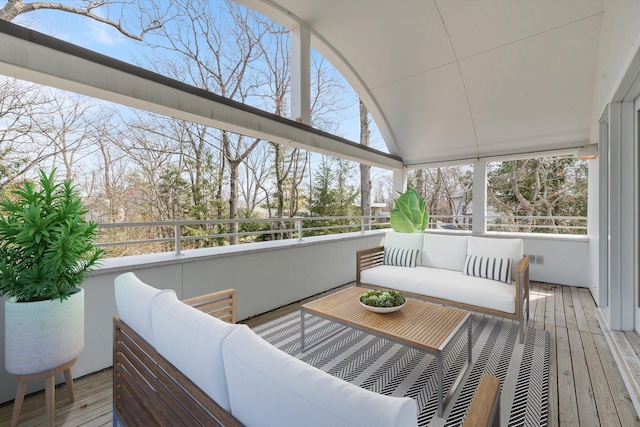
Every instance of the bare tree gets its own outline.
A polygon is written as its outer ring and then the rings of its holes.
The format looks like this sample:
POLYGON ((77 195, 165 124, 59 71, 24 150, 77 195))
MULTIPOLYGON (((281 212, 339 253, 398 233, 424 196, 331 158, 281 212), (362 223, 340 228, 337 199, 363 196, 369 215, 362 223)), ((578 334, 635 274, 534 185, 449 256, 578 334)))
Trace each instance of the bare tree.
POLYGON ((10 78, 0 78, 0 191, 22 176, 30 169, 55 154, 55 150, 38 139, 38 125, 40 118, 51 112, 52 93, 45 90, 40 86, 23 82, 10 78))
POLYGON ((92 182, 96 182, 97 190, 87 192, 93 196, 94 204, 105 205, 101 210, 106 213, 99 221, 106 222, 126 222, 128 210, 125 208, 127 199, 127 177, 129 161, 126 154, 121 148, 119 143, 121 134, 114 126, 117 119, 111 110, 108 115, 104 116, 101 121, 95 124, 95 131, 93 135, 93 143, 99 153, 97 170, 94 171, 92 182))
POLYGON ((53 167, 64 170, 66 180, 75 179, 76 165, 93 152, 92 141, 92 135, 95 130, 94 124, 99 122, 98 116, 102 110, 89 102, 87 98, 79 96, 71 95, 65 93, 52 96, 47 114, 40 114, 33 130, 39 134, 41 143, 53 148, 52 159, 53 167), (61 169, 58 163, 62 163, 61 169))
POLYGON ((146 34, 162 27, 171 17, 167 12, 167 8, 157 7, 150 2, 135 2, 116 0, 84 0, 75 5, 59 2, 37 1, 26 3, 22 0, 7 0, 6 4, 0 10, 0 19, 7 21, 13 21, 17 16, 40 10, 54 10, 83 16, 112 27, 127 37, 136 40, 142 40, 146 34), (137 31, 129 30, 127 24, 138 27, 137 31), (130 22, 134 15, 137 20, 135 24, 130 22), (134 3, 136 7, 128 7, 134 3))
POLYGON ((272 190, 269 179, 271 170, 271 158, 268 144, 260 144, 246 159, 241 168, 240 189, 242 200, 248 216, 263 203, 268 203, 269 194, 272 190))
MULTIPOLYGON (((364 230, 370 230, 371 205, 371 188, 372 184, 371 179, 371 167, 372 166, 360 163, 360 184, 361 214, 364 218, 364 230)), ((360 135, 360 145, 369 146, 371 133, 369 128, 370 122, 368 111, 362 100, 359 100, 360 135)))
POLYGON ((411 186, 417 190, 421 196, 426 198, 427 210, 434 220, 436 216, 444 216, 438 221, 456 224, 458 227, 467 228, 465 216, 468 212, 471 204, 472 188, 471 169, 466 165, 416 170, 410 174, 411 186))
MULTIPOLYGON (((148 65, 161 72, 204 89, 245 103, 255 89, 255 82, 252 78, 253 71, 251 66, 262 54, 256 47, 264 31, 252 19, 253 15, 244 8, 230 1, 219 7, 204 0, 177 0, 172 4, 173 16, 172 22, 158 30, 154 37, 146 40, 148 46, 152 48, 157 56, 145 58, 148 65)), ((220 165, 228 169, 229 189, 229 219, 237 219, 239 193, 238 188, 239 166, 259 143, 258 139, 248 140, 243 136, 220 130, 217 134, 212 133, 219 143, 214 145, 220 149, 224 160, 220 165)), ((231 224, 229 231, 234 234, 237 230, 237 224, 231 224)), ((237 237, 230 237, 230 244, 237 244, 237 237)), ((218 192, 222 197, 222 188, 218 192)))
POLYGON ((572 157, 551 157, 548 158, 527 159, 490 164, 488 175, 488 184, 489 206, 499 212, 505 217, 508 224, 503 224, 508 230, 521 231, 521 225, 525 226, 524 231, 561 233, 572 232, 569 227, 564 229, 563 225, 581 225, 571 220, 564 220, 550 217, 573 216, 587 216, 587 165, 572 157), (541 219, 536 217, 547 217, 541 219))

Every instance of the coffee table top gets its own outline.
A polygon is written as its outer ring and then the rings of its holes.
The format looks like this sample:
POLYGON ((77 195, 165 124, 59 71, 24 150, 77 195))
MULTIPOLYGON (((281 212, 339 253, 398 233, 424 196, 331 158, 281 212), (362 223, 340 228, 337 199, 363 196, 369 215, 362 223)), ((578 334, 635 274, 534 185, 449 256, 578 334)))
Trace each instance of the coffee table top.
POLYGON ((367 288, 351 287, 303 305, 301 310, 347 325, 415 347, 434 353, 442 350, 471 314, 464 310, 435 304, 415 299, 409 298, 403 308, 395 312, 382 314, 373 312, 361 306, 358 298, 367 288))

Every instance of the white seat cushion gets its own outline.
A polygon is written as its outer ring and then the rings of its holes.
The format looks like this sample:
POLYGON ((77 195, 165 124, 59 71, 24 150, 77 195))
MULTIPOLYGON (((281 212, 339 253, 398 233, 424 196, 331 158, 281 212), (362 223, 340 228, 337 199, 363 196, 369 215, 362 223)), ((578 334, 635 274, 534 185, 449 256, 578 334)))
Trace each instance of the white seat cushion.
POLYGON ((319 427, 361 426, 368 427, 417 426, 417 406, 413 399, 384 396, 364 389, 332 376, 281 351, 265 341, 245 326, 232 332, 223 342, 223 353, 229 388, 232 415, 248 427, 266 426, 319 427))
POLYGON ((148 285, 143 282, 133 273, 129 272, 116 277, 114 281, 114 288, 116 304, 120 319, 124 322, 142 337, 146 341, 154 347, 155 343, 153 333, 151 314, 151 303, 153 298, 160 293, 169 293, 175 295, 175 291, 171 290, 160 290, 148 285))
POLYGON ((183 373, 223 408, 229 412, 230 408, 227 384, 221 347, 224 339, 234 330, 241 326, 229 324, 179 301, 174 294, 160 294, 152 300, 152 319, 156 343, 155 347, 158 352, 183 373))
POLYGON ((451 270, 462 271, 464 267, 467 253, 467 236, 424 233, 423 241, 421 265, 426 267, 441 268, 451 270))
POLYGON ((409 268, 383 265, 361 271, 361 281, 366 284, 429 296, 500 311, 513 314, 515 310, 516 287, 514 285, 483 278, 463 275, 462 272, 450 270, 425 267, 409 268))

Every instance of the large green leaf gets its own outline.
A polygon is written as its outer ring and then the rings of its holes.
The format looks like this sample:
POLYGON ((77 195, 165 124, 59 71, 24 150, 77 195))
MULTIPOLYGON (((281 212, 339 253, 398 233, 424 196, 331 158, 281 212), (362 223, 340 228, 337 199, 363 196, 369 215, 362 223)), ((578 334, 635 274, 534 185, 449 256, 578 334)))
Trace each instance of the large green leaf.
POLYGON ((414 189, 410 188, 405 193, 398 193, 399 197, 394 200, 394 206, 391 215, 390 220, 392 228, 396 231, 406 233, 416 233, 423 232, 426 228, 428 224, 428 214, 426 211, 426 199, 420 198, 418 192, 414 189))

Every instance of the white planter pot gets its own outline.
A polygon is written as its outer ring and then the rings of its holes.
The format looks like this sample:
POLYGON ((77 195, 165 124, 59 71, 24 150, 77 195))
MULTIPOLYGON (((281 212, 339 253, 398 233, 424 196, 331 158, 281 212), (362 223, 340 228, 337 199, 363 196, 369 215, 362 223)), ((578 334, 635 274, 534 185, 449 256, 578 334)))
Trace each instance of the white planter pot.
POLYGON ((24 375, 42 372, 58 367, 76 358, 82 351, 84 347, 84 290, 81 290, 62 302, 55 300, 16 303, 12 297, 5 302, 5 367, 8 372, 15 375, 24 375))

